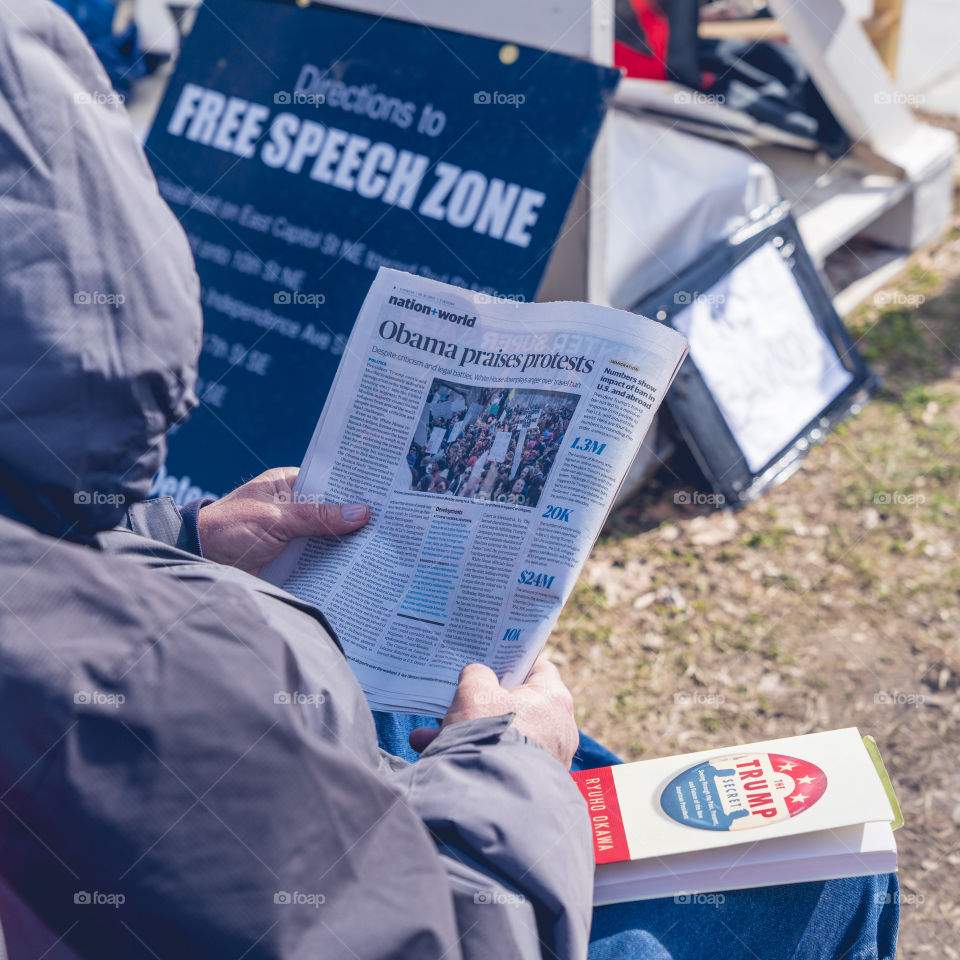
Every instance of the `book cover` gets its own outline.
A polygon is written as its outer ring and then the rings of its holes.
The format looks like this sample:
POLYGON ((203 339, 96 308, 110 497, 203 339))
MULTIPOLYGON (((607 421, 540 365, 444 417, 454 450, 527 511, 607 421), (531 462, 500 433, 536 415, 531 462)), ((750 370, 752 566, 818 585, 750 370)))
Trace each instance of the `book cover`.
POLYGON ((895 814, 876 766, 855 727, 571 773, 589 806, 597 864, 667 856, 734 845, 750 841, 835 829, 858 824, 894 821, 895 814))

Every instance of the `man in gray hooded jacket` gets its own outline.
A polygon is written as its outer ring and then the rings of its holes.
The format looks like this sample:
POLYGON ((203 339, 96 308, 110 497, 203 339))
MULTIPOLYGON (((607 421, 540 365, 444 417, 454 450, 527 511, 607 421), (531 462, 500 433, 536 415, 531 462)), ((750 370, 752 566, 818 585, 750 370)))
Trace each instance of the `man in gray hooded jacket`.
POLYGON ((370 710, 320 612, 251 575, 292 536, 355 530, 365 518, 281 502, 295 471, 273 470, 200 512, 200 547, 223 563, 197 556, 196 534, 169 500, 146 501, 152 477, 164 459, 166 429, 190 413, 201 325, 197 281, 185 236, 164 202, 108 80, 72 21, 46 0, 1 0, 0 5, 0 735, 0 914, 11 958, 342 958, 582 957, 589 929, 592 858, 587 812, 566 770, 576 739, 570 698, 552 667, 541 663, 523 688, 504 691, 486 667, 468 667, 443 728, 413 767, 379 750, 370 710))

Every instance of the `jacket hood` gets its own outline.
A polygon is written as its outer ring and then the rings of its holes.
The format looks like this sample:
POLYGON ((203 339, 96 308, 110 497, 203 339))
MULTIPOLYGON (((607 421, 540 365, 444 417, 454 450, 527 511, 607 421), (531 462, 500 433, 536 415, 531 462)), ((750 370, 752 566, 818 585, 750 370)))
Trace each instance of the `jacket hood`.
POLYGON ((47 533, 80 539, 116 524, 129 504, 147 498, 151 480, 165 458, 168 425, 185 419, 197 401, 193 393, 201 329, 199 286, 186 236, 163 200, 122 104, 91 48, 70 17, 47 0, 4 0, 0 5, 0 432, 0 511, 47 533))

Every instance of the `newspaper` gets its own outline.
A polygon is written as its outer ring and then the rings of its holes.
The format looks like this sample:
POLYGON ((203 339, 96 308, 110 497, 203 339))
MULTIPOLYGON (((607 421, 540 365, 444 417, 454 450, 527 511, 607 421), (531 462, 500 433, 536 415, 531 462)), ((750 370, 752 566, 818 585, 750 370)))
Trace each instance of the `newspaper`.
POLYGON ((629 313, 584 303, 529 304, 499 299, 382 267, 364 301, 294 487, 297 500, 369 504, 370 524, 348 537, 296 541, 261 575, 325 611, 373 709, 442 716, 453 696, 460 670, 469 662, 485 662, 508 685, 521 684, 548 638, 661 401, 687 350, 683 337, 665 326, 629 313))

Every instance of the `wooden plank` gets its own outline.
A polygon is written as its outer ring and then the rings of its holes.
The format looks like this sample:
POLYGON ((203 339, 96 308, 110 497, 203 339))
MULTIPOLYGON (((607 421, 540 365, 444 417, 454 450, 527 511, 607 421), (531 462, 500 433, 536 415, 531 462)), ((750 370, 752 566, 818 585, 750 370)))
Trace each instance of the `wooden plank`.
POLYGON ((786 40, 786 33, 776 19, 768 18, 756 18, 748 20, 730 20, 700 21, 698 28, 699 37, 715 39, 744 39, 754 41, 764 40, 770 42, 778 42, 786 40))
POLYGON ((874 0, 873 16, 864 22, 864 28, 891 76, 896 74, 903 6, 903 0, 874 0))

